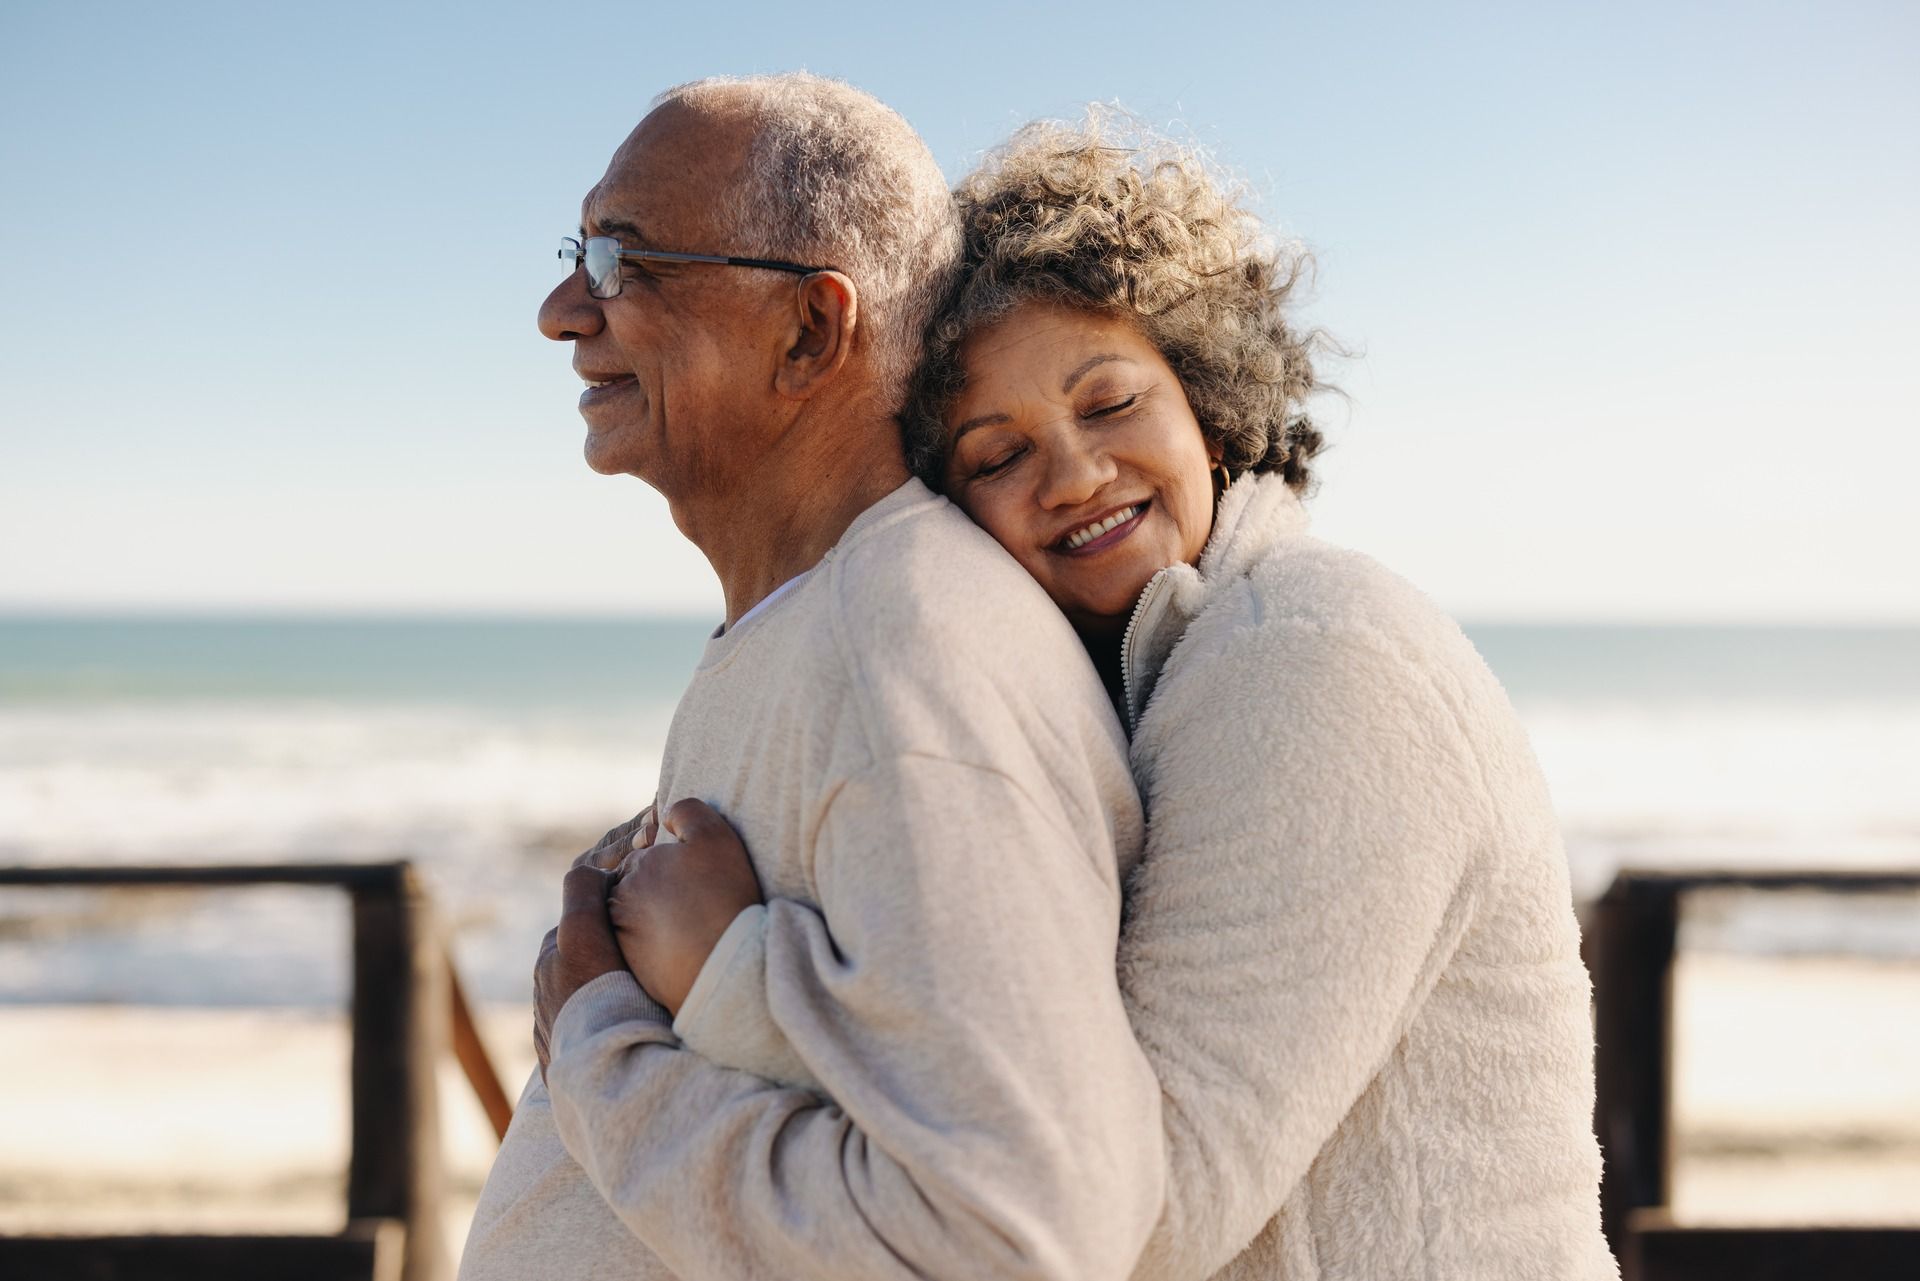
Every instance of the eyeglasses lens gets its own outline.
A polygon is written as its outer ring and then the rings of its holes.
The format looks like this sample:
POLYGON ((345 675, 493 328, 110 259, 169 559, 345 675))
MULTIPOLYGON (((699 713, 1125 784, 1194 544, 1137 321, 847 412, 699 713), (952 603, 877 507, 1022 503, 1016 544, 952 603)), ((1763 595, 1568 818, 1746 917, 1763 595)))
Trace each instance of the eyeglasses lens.
POLYGON ((589 237, 584 243, 584 256, 591 295, 596 298, 607 299, 616 296, 620 289, 620 266, 618 241, 610 237, 589 237))
POLYGON ((571 237, 564 237, 557 256, 568 265, 569 274, 584 263, 587 273, 590 296, 599 299, 607 299, 618 295, 620 289, 618 241, 610 237, 591 237, 582 242, 571 237))

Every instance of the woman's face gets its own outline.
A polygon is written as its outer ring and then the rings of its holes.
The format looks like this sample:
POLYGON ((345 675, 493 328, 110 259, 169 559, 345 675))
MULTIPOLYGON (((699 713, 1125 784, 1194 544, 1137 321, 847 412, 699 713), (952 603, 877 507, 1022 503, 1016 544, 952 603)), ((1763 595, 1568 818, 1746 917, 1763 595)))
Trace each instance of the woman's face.
POLYGON ((1179 380, 1157 349, 1128 320, 1032 302, 975 335, 964 345, 965 388, 950 411, 947 491, 960 506, 1011 553, 1086 636, 1110 636, 1123 630, 1139 592, 1160 568, 1198 560, 1211 529, 1214 495, 1209 451, 1179 380))

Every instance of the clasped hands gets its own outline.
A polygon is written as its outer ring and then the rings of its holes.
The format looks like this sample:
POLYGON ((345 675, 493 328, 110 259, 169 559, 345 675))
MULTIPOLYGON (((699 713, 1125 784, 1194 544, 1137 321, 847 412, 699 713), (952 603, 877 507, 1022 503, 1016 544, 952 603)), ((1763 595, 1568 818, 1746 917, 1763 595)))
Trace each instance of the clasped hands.
POLYGON ((687 798, 670 807, 662 820, 652 806, 606 833, 595 847, 579 856, 564 877, 560 923, 544 937, 535 966, 535 1046, 543 1079, 549 1062, 551 1029, 562 1007, 578 989, 599 976, 622 969, 631 971, 649 996, 677 1015, 711 950, 741 910, 761 901, 760 888, 741 840, 724 817, 700 801, 687 798))

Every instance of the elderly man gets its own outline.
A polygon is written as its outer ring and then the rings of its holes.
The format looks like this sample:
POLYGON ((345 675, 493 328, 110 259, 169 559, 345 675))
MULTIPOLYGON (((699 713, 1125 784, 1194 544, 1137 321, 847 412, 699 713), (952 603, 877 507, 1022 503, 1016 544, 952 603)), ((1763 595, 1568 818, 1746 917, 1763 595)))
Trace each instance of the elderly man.
POLYGON ((1130 1034, 1113 976, 1121 881, 1143 838, 1120 731, 1077 639, 1034 582, 955 509, 909 478, 894 420, 925 323, 958 258, 958 231, 941 173, 906 122, 867 95, 828 80, 792 75, 689 85, 666 93, 585 198, 576 268, 541 308, 542 331, 573 346, 591 466, 650 482, 721 578, 728 622, 710 643, 672 723, 656 800, 704 799, 741 830, 770 901, 763 926, 768 1001, 781 1034, 831 1099, 716 1066, 679 1044, 668 1017, 621 964, 605 922, 605 874, 587 865, 569 874, 558 946, 541 961, 547 1068, 530 1082, 481 1199, 461 1269, 465 1278, 671 1276, 690 1278, 1125 1277, 1158 1215, 1164 1178, 1158 1089, 1130 1034))

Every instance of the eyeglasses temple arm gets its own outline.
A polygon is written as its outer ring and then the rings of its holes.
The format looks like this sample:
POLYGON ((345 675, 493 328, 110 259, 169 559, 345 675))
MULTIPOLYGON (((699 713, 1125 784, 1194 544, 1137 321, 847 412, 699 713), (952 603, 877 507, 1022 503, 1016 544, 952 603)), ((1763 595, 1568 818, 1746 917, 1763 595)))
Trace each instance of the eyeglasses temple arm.
POLYGON ((780 261, 739 257, 730 257, 725 260, 728 264, 770 269, 805 275, 833 269, 807 266, 780 261))
POLYGON ((702 254, 673 251, 620 249, 618 257, 627 258, 743 266, 777 270, 797 274, 811 274, 824 269, 781 261, 747 257, 702 254))

